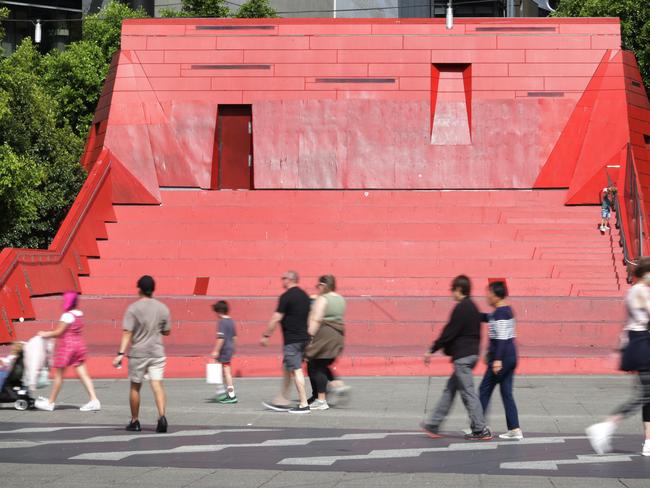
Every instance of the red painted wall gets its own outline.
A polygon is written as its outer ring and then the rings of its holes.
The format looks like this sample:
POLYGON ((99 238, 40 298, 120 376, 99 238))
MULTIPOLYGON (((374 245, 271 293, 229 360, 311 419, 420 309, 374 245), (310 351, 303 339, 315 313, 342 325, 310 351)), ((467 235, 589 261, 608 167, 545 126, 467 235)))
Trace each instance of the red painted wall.
POLYGON ((121 184, 115 184, 115 202, 159 201, 158 186, 210 187, 216 114, 218 104, 253 104, 255 188, 532 188, 605 54, 620 52, 620 27, 617 19, 457 19, 454 29, 446 31, 442 20, 352 19, 271 19, 249 20, 198 19, 126 20, 114 76, 107 85, 95 122, 100 122, 101 143, 110 150, 123 169, 121 180, 137 189, 120 193, 121 184), (432 144, 432 122, 446 120, 440 114, 462 109, 470 122, 470 141, 463 137, 460 145, 432 144), (457 80, 441 77, 432 83, 432 65, 444 70, 444 64, 466 64, 462 94, 457 80))

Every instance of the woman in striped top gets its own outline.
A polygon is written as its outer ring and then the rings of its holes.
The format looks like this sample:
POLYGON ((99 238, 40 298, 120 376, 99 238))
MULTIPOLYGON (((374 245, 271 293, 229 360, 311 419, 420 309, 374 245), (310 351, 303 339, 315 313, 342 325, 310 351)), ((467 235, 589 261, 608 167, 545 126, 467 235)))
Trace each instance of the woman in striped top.
POLYGON ((500 391, 505 411, 508 431, 498 437, 503 439, 518 440, 524 439, 519 423, 517 407, 512 393, 514 376, 517 363, 517 354, 514 340, 516 323, 511 307, 506 303, 507 289, 504 282, 498 281, 490 283, 487 292, 487 303, 495 309, 492 313, 483 314, 483 321, 488 322, 489 349, 487 355, 487 370, 479 388, 479 395, 481 404, 486 415, 492 393, 498 383, 500 387, 500 391))

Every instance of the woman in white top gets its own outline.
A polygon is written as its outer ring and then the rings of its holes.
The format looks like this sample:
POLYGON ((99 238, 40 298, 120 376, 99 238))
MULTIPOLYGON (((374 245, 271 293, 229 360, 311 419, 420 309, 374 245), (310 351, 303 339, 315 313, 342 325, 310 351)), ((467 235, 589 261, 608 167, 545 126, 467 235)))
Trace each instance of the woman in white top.
POLYGON ((627 318, 625 329, 628 339, 627 349, 623 356, 622 369, 637 372, 637 384, 631 398, 625 403, 619 406, 604 422, 592 425, 586 430, 593 449, 599 454, 611 451, 610 440, 620 422, 641 409, 645 433, 645 440, 642 450, 642 455, 650 457, 650 334, 648 327, 650 320, 650 259, 644 258, 639 260, 635 269, 636 284, 629 289, 625 299, 627 318))

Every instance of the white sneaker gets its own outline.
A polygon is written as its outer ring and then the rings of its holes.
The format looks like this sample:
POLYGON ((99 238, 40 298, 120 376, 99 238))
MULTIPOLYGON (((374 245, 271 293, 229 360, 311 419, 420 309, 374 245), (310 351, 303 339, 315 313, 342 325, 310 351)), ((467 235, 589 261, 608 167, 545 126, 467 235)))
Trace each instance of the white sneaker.
POLYGON ((327 402, 328 401, 323 400, 315 399, 311 405, 310 406, 310 410, 326 410, 330 408, 327 402))
POLYGON ((604 226, 601 225, 599 229, 601 232, 605 232, 605 230, 606 230, 604 226))
POLYGON ((640 453, 644 456, 650 456, 650 440, 646 440, 643 445, 642 452, 640 453))
POLYGON ((55 403, 50 403, 48 399, 41 397, 40 397, 35 400, 34 407, 39 410, 48 411, 54 411, 55 407, 55 403))
POLYGON ((82 411, 97 411, 101 410, 101 405, 99 401, 100 400, 91 400, 86 404, 82 406, 79 410, 82 411))
POLYGON ((593 450, 598 454, 604 454, 611 451, 610 439, 616 428, 615 423, 607 421, 605 422, 599 423, 592 425, 585 430, 593 450))
POLYGON ((513 429, 499 435, 500 440, 501 439, 512 440, 521 440, 524 438, 523 433, 520 429, 513 429))

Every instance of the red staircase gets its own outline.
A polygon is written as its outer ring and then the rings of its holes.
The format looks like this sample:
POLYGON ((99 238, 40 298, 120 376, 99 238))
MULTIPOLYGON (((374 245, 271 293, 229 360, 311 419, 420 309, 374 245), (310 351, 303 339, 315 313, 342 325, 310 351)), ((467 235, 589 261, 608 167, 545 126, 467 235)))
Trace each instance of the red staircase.
MULTIPOLYGON (((239 328, 239 345, 236 369, 240 375, 267 375, 279 373, 278 346, 266 350, 256 345, 281 292, 280 274, 289 268, 301 272, 303 288, 312 293, 318 274, 333 273, 339 281, 340 292, 349 299, 345 353, 338 366, 344 374, 446 374, 449 363, 442 357, 430 370, 421 365, 421 355, 443 325, 453 304, 448 297, 449 282, 456 274, 465 273, 474 281, 476 299, 485 311, 484 289, 490 276, 507 278, 518 323, 522 373, 612 373, 614 362, 602 360, 614 351, 623 316, 621 308, 625 272, 615 230, 604 236, 597 231, 599 213, 596 207, 564 207, 565 191, 214 191, 163 190, 161 206, 115 206, 116 223, 107 224, 107 240, 98 242, 100 259, 89 260, 90 275, 80 277, 87 326, 86 335, 93 356, 90 362, 96 376, 122 375, 110 368, 110 360, 118 344, 124 310, 135 297, 135 283, 140 274, 152 274, 157 280, 157 296, 171 307, 174 329, 167 341, 170 376, 199 376, 214 339, 215 319, 209 305, 218 298, 228 299, 239 328), (207 296, 193 296, 197 278, 209 278, 207 296)), ((37 321, 19 324, 18 336, 29 337, 38 329, 52 326, 58 317, 59 297, 33 299, 37 321)))

